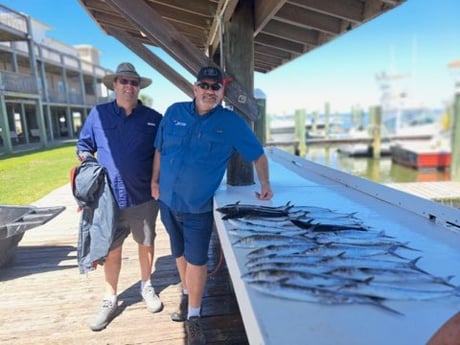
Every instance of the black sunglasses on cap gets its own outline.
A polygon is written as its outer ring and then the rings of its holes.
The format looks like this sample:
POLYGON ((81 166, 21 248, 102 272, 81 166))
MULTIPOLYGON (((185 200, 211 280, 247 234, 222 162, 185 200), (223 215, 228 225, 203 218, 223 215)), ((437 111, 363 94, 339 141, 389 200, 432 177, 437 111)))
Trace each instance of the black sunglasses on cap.
POLYGON ((117 78, 118 82, 122 85, 126 85, 129 84, 134 87, 138 87, 140 83, 139 82, 138 80, 130 80, 122 78, 117 78))
POLYGON ((222 88, 222 84, 218 83, 210 84, 205 82, 201 82, 196 84, 203 90, 208 90, 210 89, 214 91, 217 91, 221 89, 222 88))

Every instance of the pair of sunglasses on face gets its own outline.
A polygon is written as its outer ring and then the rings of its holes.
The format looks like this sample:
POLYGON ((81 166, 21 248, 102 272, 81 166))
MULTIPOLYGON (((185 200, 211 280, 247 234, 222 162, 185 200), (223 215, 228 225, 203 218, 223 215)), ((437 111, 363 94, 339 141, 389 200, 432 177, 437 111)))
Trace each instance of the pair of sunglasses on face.
POLYGON ((120 78, 116 80, 118 80, 118 81, 121 85, 125 85, 129 84, 134 87, 138 87, 140 83, 138 80, 132 80, 121 78, 120 78))
POLYGON ((221 89, 223 87, 222 84, 218 83, 209 84, 209 83, 204 82, 200 82, 196 84, 198 85, 197 86, 204 90, 208 90, 210 89, 213 91, 217 91, 221 89))

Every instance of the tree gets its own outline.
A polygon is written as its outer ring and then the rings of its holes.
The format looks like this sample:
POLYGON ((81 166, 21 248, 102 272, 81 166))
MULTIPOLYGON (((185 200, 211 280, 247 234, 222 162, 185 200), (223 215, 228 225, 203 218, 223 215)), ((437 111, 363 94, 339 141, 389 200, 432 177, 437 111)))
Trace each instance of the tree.
POLYGON ((140 97, 140 99, 144 105, 152 107, 151 106, 153 105, 153 101, 152 97, 151 97, 146 94, 140 94, 139 99, 140 97))

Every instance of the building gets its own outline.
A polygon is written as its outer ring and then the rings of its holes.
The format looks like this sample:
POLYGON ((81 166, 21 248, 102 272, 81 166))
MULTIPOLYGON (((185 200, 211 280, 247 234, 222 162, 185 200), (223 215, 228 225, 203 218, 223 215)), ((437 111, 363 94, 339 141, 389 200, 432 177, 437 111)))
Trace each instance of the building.
POLYGON ((46 32, 52 28, 25 14, 17 12, 0 4, 0 153, 7 154, 14 153, 33 144, 43 147, 49 147, 56 141, 76 138, 90 108, 96 104, 109 100, 110 93, 102 83, 103 76, 111 71, 99 66, 99 51, 94 47, 87 45, 71 46, 46 36, 46 32))

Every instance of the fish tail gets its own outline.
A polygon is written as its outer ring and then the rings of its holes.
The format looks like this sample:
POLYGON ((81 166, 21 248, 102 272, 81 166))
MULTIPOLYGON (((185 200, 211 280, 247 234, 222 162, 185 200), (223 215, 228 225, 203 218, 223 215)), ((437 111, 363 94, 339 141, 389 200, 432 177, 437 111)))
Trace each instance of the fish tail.
POLYGON ((423 270, 417 266, 417 262, 423 257, 421 256, 418 257, 412 260, 408 263, 410 268, 425 274, 432 275, 426 271, 423 270))

